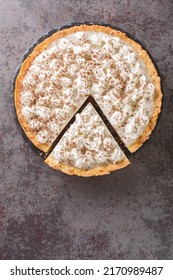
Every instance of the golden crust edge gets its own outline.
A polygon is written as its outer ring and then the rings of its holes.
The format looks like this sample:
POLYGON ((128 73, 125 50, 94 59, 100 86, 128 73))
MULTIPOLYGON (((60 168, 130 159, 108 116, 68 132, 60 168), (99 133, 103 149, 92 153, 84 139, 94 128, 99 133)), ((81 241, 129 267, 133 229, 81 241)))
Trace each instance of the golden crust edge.
POLYGON ((109 164, 105 166, 100 166, 89 170, 81 169, 63 164, 57 163, 56 159, 51 155, 49 155, 44 162, 54 169, 59 170, 69 175, 75 175, 84 177, 97 176, 105 175, 110 173, 116 170, 121 169, 127 166, 130 162, 126 156, 122 161, 121 161, 115 164, 109 164))
POLYGON ((146 51, 142 48, 140 44, 129 38, 124 32, 117 30, 112 29, 111 27, 107 27, 98 25, 93 25, 91 26, 83 24, 85 25, 76 26, 66 29, 55 32, 55 33, 36 46, 33 51, 25 60, 22 64, 18 75, 16 81, 14 94, 16 111, 18 116, 19 121, 21 125, 27 136, 36 147, 46 152, 50 145, 48 144, 42 144, 38 142, 35 135, 31 131, 26 121, 21 112, 20 93, 21 83, 30 65, 37 55, 41 53, 50 44, 54 41, 58 39, 79 31, 94 31, 108 33, 106 34, 117 36, 131 45, 139 55, 144 62, 146 66, 153 83, 155 87, 155 91, 154 110, 153 114, 148 125, 145 129, 142 135, 138 138, 136 142, 129 146, 128 148, 131 152, 135 152, 149 137, 156 124, 157 119, 161 109, 162 99, 162 95, 160 83, 160 78, 152 61, 146 51))

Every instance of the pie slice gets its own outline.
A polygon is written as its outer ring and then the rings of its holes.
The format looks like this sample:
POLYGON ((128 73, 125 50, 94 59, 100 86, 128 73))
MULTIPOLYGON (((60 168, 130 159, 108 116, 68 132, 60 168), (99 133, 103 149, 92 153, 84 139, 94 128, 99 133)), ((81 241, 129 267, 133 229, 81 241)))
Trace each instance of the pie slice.
POLYGON ((162 96, 160 82, 160 78, 150 58, 145 50, 137 43, 131 39, 123 32, 107 27, 96 25, 81 25, 58 31, 37 45, 32 52, 23 63, 16 80, 14 97, 16 109, 19 121, 29 139, 41 150, 45 152, 51 145, 54 140, 71 118, 75 114, 89 94, 93 96, 99 105, 109 121, 118 133, 127 147, 132 152, 137 150, 149 136, 154 128, 161 108, 162 96))
POLYGON ((90 102, 83 110, 82 112, 76 114, 74 122, 65 133, 60 140, 48 157, 46 158, 45 162, 49 165, 55 169, 63 171, 63 172, 71 175, 73 174, 81 176, 94 176, 107 174, 115 170, 122 168, 126 166, 130 163, 118 144, 112 136, 99 115, 91 104, 90 102))

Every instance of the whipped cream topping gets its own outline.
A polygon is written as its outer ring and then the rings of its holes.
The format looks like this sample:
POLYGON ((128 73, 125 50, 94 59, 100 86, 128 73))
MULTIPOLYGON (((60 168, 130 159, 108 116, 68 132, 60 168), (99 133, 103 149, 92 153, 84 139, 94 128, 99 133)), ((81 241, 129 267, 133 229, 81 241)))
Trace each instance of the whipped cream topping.
POLYGON ((91 169, 95 167, 110 164, 114 164, 121 161, 126 157, 110 133, 100 117, 95 110, 91 104, 88 104, 81 113, 76 114, 75 120, 74 122, 60 140, 50 155, 59 163, 75 167, 82 169, 91 169))
POLYGON ((131 145, 141 135, 148 123, 153 112, 154 104, 154 97, 155 89, 145 65, 133 48, 118 37, 99 32, 84 31, 72 34, 53 42, 40 54, 35 58, 28 70, 23 80, 21 96, 22 112, 31 129, 37 136, 38 141, 42 143, 51 143, 57 136, 84 101, 89 94, 93 96, 111 123, 127 146, 131 145))

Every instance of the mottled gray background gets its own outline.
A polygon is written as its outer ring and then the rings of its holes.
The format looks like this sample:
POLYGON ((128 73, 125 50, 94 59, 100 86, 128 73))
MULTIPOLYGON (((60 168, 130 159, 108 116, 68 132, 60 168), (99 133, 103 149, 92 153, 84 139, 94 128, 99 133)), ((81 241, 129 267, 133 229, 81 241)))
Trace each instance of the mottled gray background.
POLYGON ((101 1, 97 0, 93 1, 65 0, 61 1, 49 0, 0 0, 0 124, 1 129, 0 138, 0 157, 1 161, 0 174, 0 259, 173 259, 173 153, 173 44, 173 0, 153 0, 141 1, 137 0, 101 1), (150 139, 132 158, 131 166, 107 176, 95 178, 85 178, 71 177, 54 170, 45 165, 42 160, 31 148, 19 132, 14 120, 13 105, 10 89, 10 85, 15 68, 26 49, 43 34, 56 27, 74 21, 86 21, 84 20, 103 22, 119 26, 143 42, 154 58, 159 68, 163 83, 164 99, 162 114, 158 124, 150 139))

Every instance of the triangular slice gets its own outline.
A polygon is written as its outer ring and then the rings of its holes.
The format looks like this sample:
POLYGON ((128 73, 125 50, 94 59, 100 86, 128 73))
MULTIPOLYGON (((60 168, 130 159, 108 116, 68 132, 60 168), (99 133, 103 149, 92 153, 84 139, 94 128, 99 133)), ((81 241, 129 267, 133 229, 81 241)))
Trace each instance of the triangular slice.
POLYGON ((126 166, 130 163, 129 161, 117 143, 90 102, 83 110, 81 113, 76 114, 75 120, 74 122, 65 133, 60 140, 48 157, 46 158, 45 162, 49 165, 55 169, 63 171, 63 172, 71 175, 88 176, 94 176, 107 174, 115 170, 122 168, 126 166))

